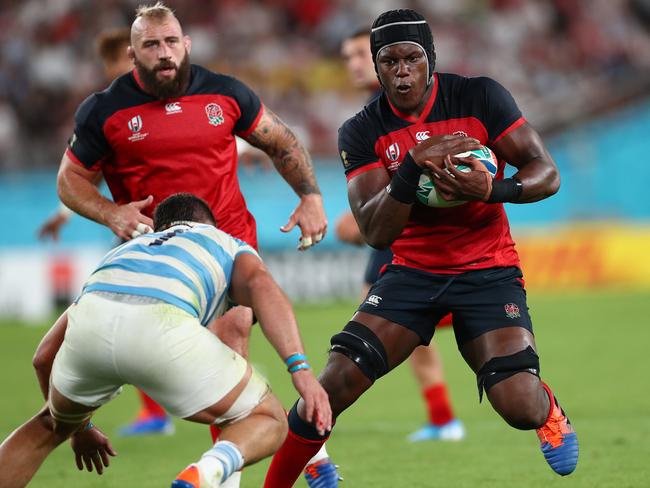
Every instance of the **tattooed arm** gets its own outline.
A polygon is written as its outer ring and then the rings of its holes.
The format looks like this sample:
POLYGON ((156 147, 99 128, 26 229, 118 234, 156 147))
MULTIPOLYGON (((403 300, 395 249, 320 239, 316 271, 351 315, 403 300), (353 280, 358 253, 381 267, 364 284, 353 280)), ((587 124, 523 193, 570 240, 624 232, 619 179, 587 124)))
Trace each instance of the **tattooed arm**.
POLYGON ((287 224, 280 229, 284 232, 288 232, 297 225, 301 230, 299 249, 303 250, 320 241, 324 236, 327 229, 327 221, 323 207, 322 196, 318 187, 309 155, 305 148, 288 126, 274 113, 266 107, 262 107, 263 113, 258 124, 251 134, 246 137, 247 142, 264 151, 272 160, 276 169, 292 188, 300 198, 300 202, 289 218, 287 224))

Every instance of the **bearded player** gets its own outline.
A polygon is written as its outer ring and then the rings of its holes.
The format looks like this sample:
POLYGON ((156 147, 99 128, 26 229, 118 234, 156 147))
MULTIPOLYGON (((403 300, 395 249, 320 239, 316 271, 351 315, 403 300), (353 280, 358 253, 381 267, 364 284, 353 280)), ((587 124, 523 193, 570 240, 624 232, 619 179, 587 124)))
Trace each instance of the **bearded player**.
MULTIPOLYGON (((62 159, 58 177, 58 193, 63 203, 73 211, 110 228, 119 238, 128 240, 149 230, 152 226, 151 213, 156 204, 172 193, 190 192, 207 201, 225 231, 256 248, 257 244, 255 221, 247 208, 238 184, 235 134, 240 136, 269 155, 278 171, 298 195, 300 202, 281 230, 288 233, 296 226, 300 227, 299 249, 304 250, 319 242, 325 235, 327 223, 309 155, 290 129, 269 109, 262 105, 256 94, 239 80, 190 64, 191 39, 183 34, 181 25, 171 10, 160 3, 138 8, 131 30, 131 45, 127 51, 135 66, 135 70, 118 78, 104 91, 91 96, 83 102, 76 113, 74 134, 62 159), (104 177, 112 196, 112 201, 100 194, 94 183, 99 174, 104 177)), ((235 307, 210 326, 225 343, 246 358, 253 313, 248 307, 235 307)))

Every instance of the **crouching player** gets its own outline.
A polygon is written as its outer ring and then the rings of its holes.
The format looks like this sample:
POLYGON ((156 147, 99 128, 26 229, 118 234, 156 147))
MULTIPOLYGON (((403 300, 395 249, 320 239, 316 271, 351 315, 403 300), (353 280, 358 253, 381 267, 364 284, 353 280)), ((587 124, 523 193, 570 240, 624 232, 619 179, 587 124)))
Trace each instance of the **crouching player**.
POLYGON ((190 194, 176 194, 163 201, 154 213, 154 232, 136 238, 109 252, 85 284, 79 299, 69 310, 65 338, 53 361, 47 405, 34 417, 21 426, 0 445, 0 487, 21 488, 29 482, 49 453, 71 435, 79 469, 95 469, 101 474, 115 453, 106 437, 89 421, 94 411, 120 393, 123 384, 133 384, 148 393, 170 413, 190 421, 217 425, 223 429, 220 440, 195 463, 190 464, 171 484, 178 488, 218 488, 232 473, 275 452, 287 434, 285 411, 263 378, 245 360, 204 327, 215 317, 225 312, 229 301, 252 307, 266 336, 286 363, 294 385, 306 404, 309 418, 324 432, 331 428, 331 412, 327 395, 314 377, 307 362, 291 306, 252 247, 216 229, 214 216, 205 202, 190 194))

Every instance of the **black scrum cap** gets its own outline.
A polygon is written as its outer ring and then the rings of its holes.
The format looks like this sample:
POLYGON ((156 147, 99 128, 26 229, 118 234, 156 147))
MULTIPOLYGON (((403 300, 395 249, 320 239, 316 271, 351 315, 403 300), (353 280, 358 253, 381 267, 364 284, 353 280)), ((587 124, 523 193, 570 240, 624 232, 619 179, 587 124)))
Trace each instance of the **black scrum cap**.
POLYGON ((370 41, 373 60, 377 72, 377 54, 385 47, 399 43, 412 43, 420 46, 427 56, 428 64, 429 78, 431 77, 435 66, 436 55, 434 49, 432 33, 428 24, 422 15, 412 9, 398 9, 382 13, 372 24, 370 41))

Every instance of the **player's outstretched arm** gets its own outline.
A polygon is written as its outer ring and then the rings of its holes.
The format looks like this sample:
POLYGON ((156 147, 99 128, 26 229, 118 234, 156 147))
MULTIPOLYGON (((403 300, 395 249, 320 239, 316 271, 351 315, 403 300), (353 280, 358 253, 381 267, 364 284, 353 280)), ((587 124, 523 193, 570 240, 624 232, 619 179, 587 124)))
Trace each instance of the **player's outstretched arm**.
POLYGON ((154 197, 150 196, 145 199, 123 205, 119 205, 103 196, 99 191, 96 184, 99 172, 88 170, 73 162, 68 155, 64 153, 57 179, 57 188, 60 199, 70 209, 83 216, 108 227, 120 238, 127 240, 138 234, 148 232, 153 226, 152 220, 140 212, 153 202, 154 197))
POLYGON ((310 156, 305 148, 292 131, 278 116, 266 107, 262 107, 263 113, 258 124, 251 134, 245 138, 249 143, 267 153, 272 160, 276 169, 289 184, 300 198, 300 202, 289 218, 288 223, 280 228, 284 232, 289 232, 297 225, 301 230, 301 236, 299 249, 304 250, 317 243, 324 237, 327 230, 327 220, 323 206, 322 197, 315 176, 310 156))
MULTIPOLYGON (((297 355, 304 356, 304 348, 290 303, 285 295, 257 256, 249 253, 240 253, 235 260, 229 296, 237 303, 251 307, 259 320, 262 331, 273 347, 284 361, 297 355)), ((324 432, 331 429, 331 409, 327 394, 315 378, 307 363, 306 366, 298 368, 291 373, 293 384, 306 403, 307 421, 313 422, 319 431, 324 432)))
POLYGON ((546 148, 540 136, 530 124, 525 123, 502 138, 492 146, 493 152, 501 159, 518 168, 518 172, 512 176, 523 184, 522 192, 515 203, 527 203, 542 200, 551 196, 559 190, 560 184, 560 177, 558 169, 553 159, 546 148))

